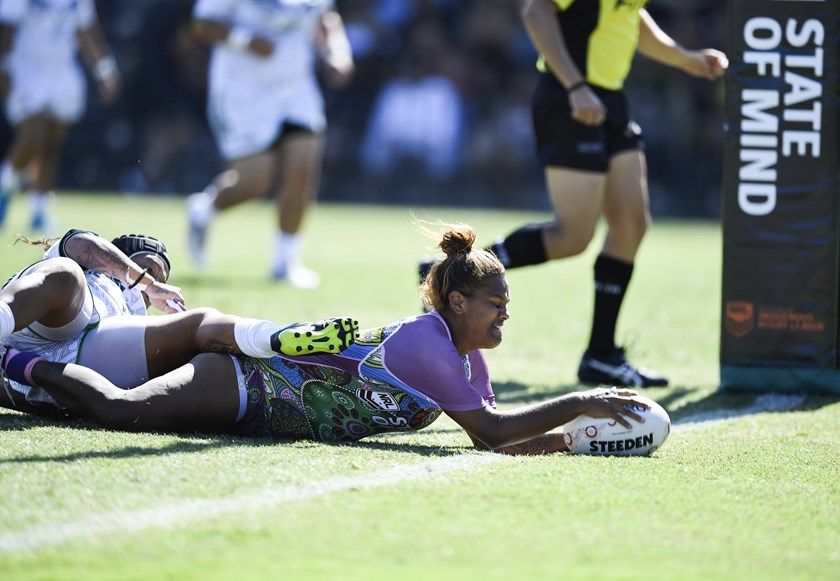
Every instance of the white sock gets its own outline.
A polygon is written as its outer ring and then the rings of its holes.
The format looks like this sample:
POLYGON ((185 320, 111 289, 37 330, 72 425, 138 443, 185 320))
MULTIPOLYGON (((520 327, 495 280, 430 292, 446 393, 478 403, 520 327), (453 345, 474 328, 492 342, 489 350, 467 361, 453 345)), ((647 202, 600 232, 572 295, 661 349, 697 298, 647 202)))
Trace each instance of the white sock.
POLYGON ((215 186, 210 185, 202 192, 193 197, 190 204, 190 212, 193 219, 203 226, 207 225, 217 212, 214 202, 217 194, 215 186))
POLYGON ((276 352, 271 349, 271 337, 283 328, 275 323, 265 320, 246 318, 241 318, 234 324, 234 337, 237 345, 242 352, 246 355, 259 358, 269 358, 276 355, 276 352))
POLYGON ((10 192, 17 192, 21 184, 21 179, 20 172, 14 169, 10 161, 6 160, 0 166, 0 188, 10 192))
POLYGON ((15 331, 15 321, 14 316, 8 304, 0 300, 0 341, 4 340, 15 331))
POLYGON ((28 201, 33 215, 38 215, 45 214, 51 205, 52 197, 49 192, 45 192, 38 190, 31 189, 27 191, 28 201))
POLYGON ((300 234, 290 234, 282 231, 278 231, 275 238, 275 261, 274 259, 275 270, 284 270, 298 262, 302 247, 302 242, 300 234))

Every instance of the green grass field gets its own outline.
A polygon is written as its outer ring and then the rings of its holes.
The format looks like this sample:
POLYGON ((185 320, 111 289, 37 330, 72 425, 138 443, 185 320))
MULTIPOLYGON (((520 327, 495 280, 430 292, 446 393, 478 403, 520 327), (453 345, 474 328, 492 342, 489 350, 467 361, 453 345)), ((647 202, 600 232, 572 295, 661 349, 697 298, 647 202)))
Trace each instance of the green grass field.
MULTIPOLYGON (((743 579, 815 580, 840 578, 840 407, 836 398, 757 398, 755 394, 717 393, 721 239, 717 222, 656 222, 642 249, 619 326, 619 340, 631 344, 634 360, 669 374, 673 386, 646 392, 668 410, 676 426, 666 445, 651 458, 609 458, 563 455, 517 459, 473 451, 465 434, 445 417, 418 434, 382 436, 351 445, 290 444, 208 435, 168 435, 112 433, 85 423, 61 424, 0 410, 0 579, 636 579, 640 580, 743 579)), ((310 293, 272 284, 267 277, 273 217, 268 205, 251 205, 221 216, 212 232, 210 270, 201 274, 190 268, 185 251, 185 216, 181 199, 64 195, 57 201, 62 228, 89 228, 109 237, 130 231, 157 235, 169 245, 174 265, 172 283, 182 286, 191 306, 211 305, 236 314, 289 321, 352 313, 368 328, 420 311, 416 291, 416 263, 433 245, 414 228, 409 208, 330 205, 315 206, 307 224, 306 262, 322 274, 322 287, 310 293)), ((578 389, 574 373, 590 329, 592 248, 584 256, 510 273, 512 300, 503 346, 487 353, 501 407, 510 407, 578 389)), ((483 244, 527 221, 543 220, 545 215, 524 212, 433 208, 413 210, 417 218, 470 222, 483 244)), ((0 239, 0 273, 10 274, 40 256, 34 249, 12 244, 12 232, 25 230, 26 211, 18 199, 0 239)))

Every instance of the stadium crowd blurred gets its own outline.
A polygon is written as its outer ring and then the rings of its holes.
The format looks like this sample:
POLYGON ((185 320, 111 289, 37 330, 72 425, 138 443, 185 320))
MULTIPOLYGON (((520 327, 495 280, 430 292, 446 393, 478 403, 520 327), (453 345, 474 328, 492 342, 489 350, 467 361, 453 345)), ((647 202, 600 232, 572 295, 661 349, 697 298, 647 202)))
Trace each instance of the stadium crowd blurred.
MULTIPOLYGON (((329 125, 323 182, 319 196, 323 200, 416 204, 445 204, 548 209, 542 173, 535 159, 528 100, 536 77, 536 54, 520 21, 518 0, 337 0, 356 59, 357 73, 349 88, 326 91, 329 125)), ((193 0, 100 0, 96 3, 102 25, 124 78, 124 92, 117 104, 105 107, 94 92, 89 93, 87 114, 68 136, 59 181, 59 188, 181 195, 200 190, 224 165, 207 125, 205 108, 209 49, 189 33, 193 0)), ((626 88, 634 116, 644 130, 650 159, 651 209, 655 215, 717 216, 720 202, 723 82, 709 84, 638 57, 626 88)), ((708 0, 687 0, 679 3, 651 0, 648 9, 663 29, 688 48, 725 48, 725 4, 708 0)), ((0 129, 0 148, 8 147, 11 131, 5 122, 0 129)))

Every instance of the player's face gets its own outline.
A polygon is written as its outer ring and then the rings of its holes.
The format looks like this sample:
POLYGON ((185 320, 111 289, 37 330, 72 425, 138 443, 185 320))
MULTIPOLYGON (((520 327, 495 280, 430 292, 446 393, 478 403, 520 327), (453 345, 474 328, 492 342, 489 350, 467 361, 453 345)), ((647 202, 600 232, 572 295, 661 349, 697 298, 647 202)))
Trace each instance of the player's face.
POLYGON ((507 306, 510 301, 510 292, 507 280, 504 275, 499 275, 469 297, 463 296, 462 343, 459 347, 459 351, 465 354, 463 346, 467 352, 477 349, 491 349, 497 347, 501 342, 503 337, 502 326, 509 317, 507 306))
MULTIPOLYGON (((166 264, 162 258, 153 254, 144 254, 137 256, 133 259, 138 266, 145 269, 147 268, 149 273, 157 282, 167 282, 169 274, 166 264)), ((151 303, 144 292, 143 297, 147 310, 151 303)))
POLYGON ((149 273, 156 281, 165 282, 168 280, 169 272, 163 259, 156 255, 152 254, 142 254, 132 259, 142 268, 148 268, 149 273))

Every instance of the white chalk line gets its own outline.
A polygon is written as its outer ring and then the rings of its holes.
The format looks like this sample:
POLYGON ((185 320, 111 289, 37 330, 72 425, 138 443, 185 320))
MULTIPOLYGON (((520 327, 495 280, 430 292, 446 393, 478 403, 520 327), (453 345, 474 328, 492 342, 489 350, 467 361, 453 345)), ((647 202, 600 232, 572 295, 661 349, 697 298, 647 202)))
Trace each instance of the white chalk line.
POLYGON ((805 399, 805 395, 795 394, 779 394, 770 393, 758 395, 752 405, 738 409, 718 409, 700 413, 685 417, 673 424, 679 431, 711 428, 722 421, 760 413, 776 413, 788 411, 800 405, 805 399))
POLYGON ((0 535, 0 554, 43 549, 81 538, 97 535, 103 536, 114 533, 137 532, 150 528, 180 525, 187 521, 251 510, 256 506, 266 507, 297 501, 307 500, 343 491, 360 489, 365 490, 406 482, 432 478, 455 471, 464 470, 509 459, 507 455, 489 453, 468 453, 431 460, 417 464, 399 465, 381 471, 355 476, 343 476, 310 483, 265 490, 254 493, 225 498, 191 500, 147 509, 109 512, 95 515, 72 522, 41 525, 25 531, 0 535))
MULTIPOLYGON (((263 507, 310 499, 348 490, 359 489, 366 490, 411 481, 421 480, 509 459, 506 455, 487 453, 467 453, 436 459, 412 465, 400 465, 368 474, 338 477, 302 485, 293 485, 234 497, 193 500, 141 510, 115 511, 92 516, 73 522, 41 525, 21 532, 0 534, 0 554, 42 549, 90 536, 139 532, 150 528, 180 525, 187 521, 250 510, 255 505, 263 507)), ((719 409, 688 416, 673 424, 680 431, 712 427, 721 421, 758 413, 787 411, 801 404, 805 396, 795 395, 765 394, 757 397, 752 405, 737 410, 719 409)))

